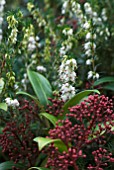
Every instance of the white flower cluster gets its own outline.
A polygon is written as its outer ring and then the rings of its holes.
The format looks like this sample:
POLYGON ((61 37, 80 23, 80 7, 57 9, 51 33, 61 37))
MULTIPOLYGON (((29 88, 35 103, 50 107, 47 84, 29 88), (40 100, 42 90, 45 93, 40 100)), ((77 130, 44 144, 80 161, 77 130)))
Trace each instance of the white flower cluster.
POLYGON ((28 81, 28 78, 27 73, 24 73, 23 75, 23 79, 21 81, 22 85, 24 88, 24 90, 26 90, 28 81))
MULTIPOLYGON (((36 48, 41 48, 42 46, 42 44, 38 41, 40 40, 39 36, 33 37, 33 41, 29 41, 32 40, 32 35, 29 39, 28 50, 29 52, 33 52, 36 48)), ((30 62, 31 60, 29 67, 34 65, 34 67, 36 67, 37 61, 37 55, 35 51, 34 53, 32 53, 31 58, 30 62)))
POLYGON ((67 38, 63 43, 62 41, 62 45, 60 49, 59 50, 60 56, 62 57, 66 54, 67 54, 68 51, 72 49, 73 43, 72 43, 73 29, 71 28, 65 28, 65 30, 64 28, 62 32, 67 38))
POLYGON ((32 52, 33 51, 36 49, 36 41, 34 36, 30 36, 28 40, 28 51, 32 52))
POLYGON ((67 36, 71 36, 73 33, 73 29, 71 28, 65 28, 62 32, 63 34, 67 36))
POLYGON ((86 20, 86 15, 85 17, 81 8, 81 5, 77 2, 73 0, 71 0, 71 10, 78 20, 78 22, 82 27, 85 20, 86 20))
POLYGON ((46 26, 46 22, 42 15, 41 14, 40 9, 38 8, 34 8, 34 4, 32 2, 28 2, 27 5, 27 7, 29 11, 33 16, 33 17, 36 21, 37 22, 39 27, 46 26))
POLYGON ((5 99, 5 101, 8 106, 17 107, 19 106, 19 103, 17 99, 12 100, 12 99, 8 97, 8 98, 5 99))
POLYGON ((92 18, 93 25, 101 25, 102 27, 103 21, 107 21, 106 11, 105 7, 103 10, 102 8, 101 17, 98 16, 98 13, 93 10, 90 4, 91 3, 86 2, 84 5, 85 13, 89 16, 87 17, 92 18))
POLYGON ((69 0, 65 0, 62 6, 62 8, 61 13, 64 14, 66 13, 68 5, 69 5, 69 0))
POLYGON ((59 76, 62 84, 60 85, 61 89, 60 90, 61 94, 61 98, 65 101, 69 99, 75 95, 75 87, 74 87, 70 84, 75 83, 76 75, 75 70, 77 67, 77 63, 75 59, 66 60, 66 56, 64 56, 65 58, 60 66, 59 71, 59 76))
MULTIPOLYGON (((95 28, 95 25, 97 29, 96 30, 97 35, 101 35, 100 36, 104 35, 106 40, 107 40, 110 35, 110 33, 108 27, 105 27, 107 26, 103 23, 106 22, 108 18, 107 19, 106 13, 106 9, 104 8, 102 9, 101 16, 99 17, 97 12, 94 11, 91 6, 87 1, 84 5, 85 13, 87 16, 88 17, 86 17, 88 21, 92 19, 92 24, 95 28)), ((86 24, 87 26, 87 23, 86 24)))
MULTIPOLYGON (((92 79, 99 78, 99 74, 95 72, 95 64, 94 60, 98 57, 94 57, 96 56, 96 48, 99 42, 99 38, 96 37, 98 36, 102 36, 107 40, 110 35, 109 29, 107 28, 105 23, 107 20, 108 19, 106 15, 106 8, 102 9, 101 14, 97 13, 94 7, 94 10, 93 8, 89 2, 85 2, 83 6, 75 0, 70 0, 72 1, 65 0, 67 1, 63 1, 62 12, 62 14, 64 14, 69 12, 69 17, 72 18, 76 18, 77 21, 78 19, 78 25, 80 25, 79 29, 77 34, 84 34, 85 32, 85 42, 84 47, 86 58, 87 56, 86 64, 92 66, 92 71, 88 72, 88 78, 94 78, 92 79), (84 33, 82 33, 82 31, 83 29, 84 33)), ((72 41, 68 41, 71 42, 71 43, 62 43, 62 46, 59 51, 60 52, 60 56, 67 54, 68 51, 71 50, 73 44, 72 43, 72 41)), ((66 31, 66 29, 64 29, 63 32, 64 35, 70 37, 73 32, 74 31, 66 31)))
MULTIPOLYGON (((85 51, 85 55, 86 55, 88 59, 86 61, 86 65, 93 65, 94 60, 95 60, 94 56, 96 55, 96 43, 94 42, 98 42, 96 40, 97 36, 101 36, 104 35, 102 36, 106 35, 105 36, 106 41, 110 35, 108 28, 106 27, 104 23, 107 19, 106 13, 106 9, 102 9, 101 16, 100 18, 98 14, 98 13, 93 10, 90 4, 91 3, 86 2, 84 5, 85 14, 87 19, 86 23, 83 25, 85 26, 83 26, 87 33, 86 32, 85 41, 84 47, 85 51)), ((93 67, 93 71, 89 71, 88 74, 88 79, 92 78, 95 79, 95 78, 97 79, 99 78, 99 74, 94 71, 94 69, 93 67)))
POLYGON ((9 36, 8 41, 12 43, 13 44, 15 44, 17 41, 17 31, 18 33, 17 26, 18 22, 14 16, 15 15, 11 15, 7 17, 8 27, 9 30, 11 27, 11 34, 9 36))
POLYGON ((67 54, 68 51, 71 50, 73 45, 71 41, 70 43, 70 39, 68 39, 62 43, 62 46, 59 50, 60 56, 62 57, 66 54, 67 54))
MULTIPOLYGON (((91 35, 93 34, 90 32, 89 31, 86 35, 85 40, 86 41, 84 45, 85 54, 88 58, 86 61, 86 65, 92 65, 94 62, 94 58, 93 58, 95 54, 96 46, 95 42, 94 44, 96 38, 96 34, 91 35)), ((99 78, 99 74, 93 71, 89 71, 88 74, 87 78, 90 79, 90 78, 97 79, 99 78)))
POLYGON ((3 16, 4 6, 6 2, 5 0, 0 0, 0 43, 2 39, 2 30, 3 16))
MULTIPOLYGON (((84 45, 85 54, 86 56, 91 58, 94 54, 96 49, 96 44, 94 43, 96 38, 96 34, 91 35, 93 34, 90 32, 89 31, 86 35, 85 40, 86 41, 84 45)), ((87 65, 91 65, 92 61, 91 59, 89 60, 87 60, 86 63, 87 65)))
POLYGON ((9 42, 9 40, 13 43, 11 44, 15 44, 17 41, 17 33, 18 31, 16 27, 14 28, 13 28, 10 35, 8 39, 9 42))
POLYGON ((42 72, 46 72, 48 70, 43 66, 38 66, 36 67, 37 71, 42 72))
POLYGON ((88 78, 87 76, 88 79, 92 78, 95 79, 99 79, 99 74, 95 72, 91 71, 88 72, 88 78))

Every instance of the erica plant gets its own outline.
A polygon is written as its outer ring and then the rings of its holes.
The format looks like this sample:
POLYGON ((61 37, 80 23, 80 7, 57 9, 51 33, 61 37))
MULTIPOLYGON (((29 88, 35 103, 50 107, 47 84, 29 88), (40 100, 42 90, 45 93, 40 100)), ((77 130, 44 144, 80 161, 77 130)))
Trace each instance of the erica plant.
POLYGON ((107 143, 110 137, 109 136, 113 137, 114 132, 113 131, 114 122, 113 101, 107 97, 106 98, 103 94, 102 96, 96 95, 92 95, 78 105, 74 106, 69 109, 69 113, 66 116, 66 120, 59 120, 55 128, 50 130, 49 132, 49 136, 47 137, 54 139, 60 139, 63 141, 67 148, 67 150, 60 152, 58 148, 54 145, 54 143, 50 145, 46 151, 48 158, 47 162, 46 167, 50 168, 53 170, 67 170, 72 169, 77 170, 82 169, 79 163, 81 159, 84 164, 84 169, 101 170, 105 169, 104 168, 109 166, 110 162, 114 162, 114 159, 112 153, 106 149, 107 143))

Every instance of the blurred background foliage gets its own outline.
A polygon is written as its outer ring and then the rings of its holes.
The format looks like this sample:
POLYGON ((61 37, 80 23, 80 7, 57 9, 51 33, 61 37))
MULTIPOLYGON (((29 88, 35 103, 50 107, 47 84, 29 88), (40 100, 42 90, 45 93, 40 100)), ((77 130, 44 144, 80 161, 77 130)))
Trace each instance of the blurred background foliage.
MULTIPOLYGON (((112 35, 108 41, 108 42, 104 44, 101 38, 101 47, 99 48, 98 49, 99 56, 103 56, 98 59, 100 59, 99 61, 100 67, 98 68, 100 72, 101 72, 105 75, 113 75, 114 73, 114 50, 113 46, 114 42, 114 36, 112 35)), ((114 0, 102 0, 104 1, 98 0, 90 0, 90 3, 94 5, 93 6, 100 9, 100 10, 105 7, 106 9, 107 7, 108 21, 108 26, 110 30, 114 32, 114 0)), ((5 11, 5 12, 13 10, 17 10, 15 9, 20 8, 25 15, 28 13, 26 6, 29 1, 27 0, 6 0, 5 11)), ((48 2, 50 2, 52 8, 50 11, 52 11, 52 9, 55 14, 59 15, 60 10, 59 8, 62 2, 62 0, 48 0, 48 2)), ((41 8, 45 8, 44 3, 44 1, 46 2, 46 0, 38 0, 33 1, 35 2, 36 6, 40 7, 41 8)), ((86 2, 86 0, 82 0, 81 2, 86 2)), ((45 13, 48 11, 44 11, 45 13)), ((48 12, 49 14, 49 11, 48 12)))
MULTIPOLYGON (((16 10, 20 9, 22 12, 24 16, 23 20, 20 24, 18 29, 21 31, 23 26, 26 26, 32 23, 35 29, 34 28, 35 35, 40 35, 40 43, 42 44, 42 48, 38 51, 36 52, 37 56, 37 64, 40 64, 47 67, 48 72, 49 73, 44 75, 50 80, 48 81, 53 82, 57 79, 57 71, 61 62, 61 60, 58 52, 60 48, 62 43, 65 39, 64 35, 60 32, 66 27, 72 27, 71 22, 72 22, 72 18, 69 18, 68 13, 65 14, 65 25, 59 27, 58 25, 61 17, 62 17, 61 11, 62 5, 65 1, 63 0, 6 0, 6 3, 4 11, 5 17, 7 17, 11 12, 8 11, 15 11, 13 12, 14 14, 16 10), (48 24, 45 29, 43 28, 39 28, 36 21, 33 18, 33 17, 27 9, 27 3, 32 1, 35 5, 36 10, 38 6, 41 13, 41 16, 45 19, 48 24), (51 38, 51 34, 53 30, 56 37, 56 42, 54 42, 53 37, 53 35, 51 38), (52 59, 54 61, 50 68, 50 64, 52 63, 52 59), (46 59, 46 55, 48 56, 46 59), (45 55, 45 59, 43 58, 45 55)), ((107 12, 108 22, 107 20, 106 25, 111 33, 107 40, 105 41, 104 42, 104 37, 97 37, 97 39, 95 43, 97 43, 97 47, 96 52, 97 52, 98 60, 96 60, 96 65, 97 71, 100 75, 100 77, 114 75, 114 50, 113 46, 114 42, 114 6, 114 0, 103 0, 105 1, 97 0, 77 0, 74 2, 79 2, 83 5, 85 2, 89 2, 94 10, 98 12, 99 17, 103 8, 106 8, 107 12)), ((72 57, 77 60, 78 64, 77 74, 79 78, 79 80, 77 80, 77 86, 81 84, 83 89, 84 85, 84 84, 87 80, 87 73, 88 69, 85 63, 86 59, 83 48, 84 40, 85 33, 82 32, 78 38, 75 33, 73 43, 74 44, 72 49, 68 54, 72 59, 72 57)), ((22 59, 22 57, 23 53, 19 54, 17 51, 14 61, 13 68, 17 76, 17 81, 19 81, 23 78, 23 74, 27 71, 23 70, 25 69, 25 59, 22 59), (18 75, 19 71, 21 73, 18 75)), ((7 34, 7 22, 4 22, 3 25, 4 32, 4 35, 7 34)), ((23 33, 18 36, 18 42, 22 40, 23 33)), ((78 27, 74 32, 78 33, 78 27)), ((32 61, 28 59, 28 64, 32 61)), ((27 54, 29 59, 30 57, 30 53, 29 55, 27 54)), ((76 18, 73 18, 76 22, 76 18)), ((34 67, 31 68, 34 69, 34 67)), ((56 87, 55 85, 54 88, 56 87)))

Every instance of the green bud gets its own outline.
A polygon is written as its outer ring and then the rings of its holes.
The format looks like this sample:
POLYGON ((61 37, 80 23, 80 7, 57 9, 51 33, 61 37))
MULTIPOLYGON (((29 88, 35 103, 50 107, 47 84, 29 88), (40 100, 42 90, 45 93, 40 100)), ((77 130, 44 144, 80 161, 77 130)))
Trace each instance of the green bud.
POLYGON ((8 30, 9 28, 13 28, 17 25, 15 24, 18 24, 18 22, 15 18, 14 15, 10 15, 12 16, 8 16, 7 19, 8 25, 9 23, 8 30))
POLYGON ((17 14, 18 17, 21 18, 23 17, 23 14, 20 10, 17 14))
POLYGON ((10 77, 9 81, 13 83, 15 82, 15 77, 13 76, 11 77, 10 77))
POLYGON ((10 72, 8 72, 7 74, 6 72, 6 77, 9 78, 10 78, 10 72))
POLYGON ((30 13, 33 7, 34 9, 34 5, 30 2, 28 3, 27 4, 27 8, 29 11, 30 13))

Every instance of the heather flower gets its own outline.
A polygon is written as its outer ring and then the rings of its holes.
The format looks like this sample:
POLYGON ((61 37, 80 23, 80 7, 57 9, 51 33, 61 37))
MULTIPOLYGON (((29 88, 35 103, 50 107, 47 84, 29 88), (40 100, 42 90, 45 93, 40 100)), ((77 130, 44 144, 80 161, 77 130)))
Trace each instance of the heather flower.
POLYGON ((61 32, 65 35, 70 36, 73 34, 73 29, 72 28, 68 29, 70 28, 66 28, 61 32))
POLYGON ((36 67, 37 71, 42 72, 46 72, 48 70, 43 66, 38 66, 36 67))
POLYGON ((11 41, 13 45, 14 44, 17 42, 17 32, 18 32, 17 28, 13 28, 10 35, 8 39, 8 41, 11 41))
POLYGON ((75 95, 75 87, 74 87, 71 85, 67 83, 66 83, 64 84, 63 84, 60 90, 61 92, 61 97, 63 101, 65 101, 71 98, 75 95))
POLYGON ((2 39, 2 28, 1 30, 3 21, 3 16, 4 6, 6 2, 5 0, 1 0, 0 3, 0 43, 2 39))
POLYGON ((86 59, 86 65, 91 65, 91 61, 92 62, 89 58, 87 61, 86 59))
POLYGON ((28 51, 32 51, 31 52, 35 50, 36 48, 36 41, 34 37, 35 36, 30 36, 28 40, 28 51))
POLYGON ((88 2, 84 4, 84 8, 86 13, 90 15, 92 15, 93 12, 91 7, 89 3, 88 2))
POLYGON ((91 71, 88 72, 88 77, 87 78, 89 79, 93 77, 93 72, 91 71))
POLYGON ((86 35, 86 40, 91 39, 91 33, 89 31, 86 35))
POLYGON ((90 27, 90 23, 89 22, 85 22, 83 26, 84 29, 89 29, 90 27))
POLYGON ((67 0, 63 3, 62 8, 62 9, 61 13, 64 14, 65 14, 66 10, 68 6, 69 0, 67 0))
POLYGON ((107 21, 108 17, 107 19, 106 13, 106 9, 104 9, 106 8, 102 9, 102 11, 101 15, 103 20, 106 21, 107 21))
POLYGON ((65 101, 71 98, 75 95, 75 87, 70 83, 74 83, 76 78, 76 75, 75 70, 77 67, 77 63, 75 59, 66 60, 66 55, 65 57, 64 55, 65 59, 62 63, 59 68, 59 75, 61 82, 60 86, 61 98, 65 101))
POLYGON ((99 79, 99 74, 95 72, 91 71, 88 72, 88 77, 86 78, 90 79, 92 78, 95 79, 99 79))
POLYGON ((5 101, 8 106, 17 107, 19 106, 19 103, 17 99, 12 100, 11 98, 6 98, 5 101))

